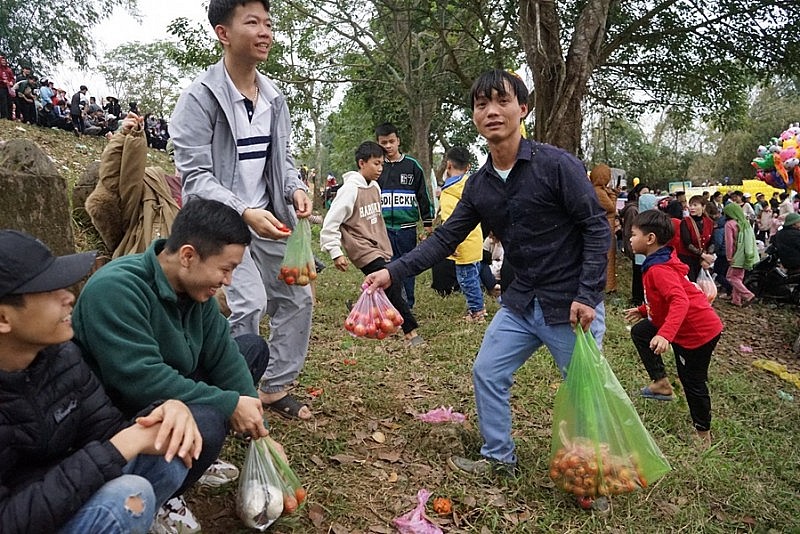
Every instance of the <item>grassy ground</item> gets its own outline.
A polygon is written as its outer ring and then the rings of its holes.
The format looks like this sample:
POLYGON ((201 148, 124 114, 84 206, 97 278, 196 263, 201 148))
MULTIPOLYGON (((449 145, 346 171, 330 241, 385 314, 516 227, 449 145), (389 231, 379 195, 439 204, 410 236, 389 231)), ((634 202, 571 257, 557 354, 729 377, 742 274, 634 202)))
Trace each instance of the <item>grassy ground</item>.
MULTIPOLYGON (((727 327, 712 363, 710 384, 714 406, 714 446, 703 453, 692 442, 688 409, 678 387, 678 400, 667 404, 641 400, 632 394, 648 381, 622 321, 624 294, 609 300, 605 355, 644 421, 674 469, 648 489, 613 499, 609 515, 595 515, 580 511, 547 478, 553 397, 561 380, 545 350, 536 353, 517 374, 512 403, 521 474, 517 480, 476 479, 453 473, 444 462, 451 453, 477 457, 480 444, 470 377, 472 363, 486 325, 469 325, 460 320, 465 306, 461 295, 441 298, 429 289, 429 272, 418 278, 416 315, 429 346, 413 351, 404 348, 401 339, 355 340, 344 331, 345 299, 356 299, 362 276, 353 269, 343 274, 330 267, 319 275, 310 352, 295 393, 309 402, 316 417, 311 423, 302 423, 270 417, 273 436, 285 445, 290 461, 309 490, 308 505, 293 516, 279 520, 270 531, 284 533, 329 532, 337 533, 393 532, 392 519, 413 508, 419 487, 454 500, 454 513, 434 519, 445 532, 496 533, 560 532, 800 532, 800 520, 796 519, 800 474, 796 446, 799 393, 792 385, 751 366, 753 358, 773 358, 798 371, 797 361, 788 354, 788 345, 798 334, 797 310, 760 304, 743 311, 724 302, 715 304, 727 327), (413 414, 444 405, 468 415, 465 425, 431 425, 415 420, 413 414), (798 397, 796 402, 782 401, 777 394, 779 388, 798 397), (321 396, 311 397, 310 388, 322 388, 321 396)), ((25 133, 0 120, 0 138, 31 137, 61 166, 66 178, 73 182, 86 164, 99 157, 105 141, 26 127, 25 133)), ((199 488, 188 495, 192 509, 208 533, 246 532, 235 513, 236 484, 217 489, 199 488)), ((223 455, 241 466, 245 449, 241 443, 230 439, 223 455)), ((628 287, 626 265, 620 261, 620 287, 628 287)), ((153 152, 153 163, 169 168, 163 153, 153 152)), ((667 359, 667 367, 674 377, 674 362, 667 359)), ((491 300, 487 306, 492 314, 498 305, 491 300)))
MULTIPOLYGON (((645 491, 614 499, 611 514, 602 517, 579 511, 568 498, 553 488, 546 474, 550 444, 552 403, 560 378, 545 350, 536 353, 517 375, 513 391, 514 429, 522 470, 519 480, 474 479, 448 471, 445 460, 452 453, 477 456, 481 441, 477 429, 470 377, 471 365, 486 326, 464 324, 460 318, 465 305, 460 294, 443 299, 430 290, 428 273, 419 278, 416 313, 429 347, 414 352, 404 348, 400 339, 377 341, 351 339, 340 326, 345 316, 344 299, 356 297, 361 275, 355 272, 341 273, 330 268, 320 274, 310 354, 296 393, 309 401, 316 416, 313 423, 289 422, 272 416, 273 435, 285 445, 292 463, 309 488, 309 506, 301 514, 275 523, 274 532, 392 532, 392 519, 413 508, 415 492, 422 487, 453 500, 455 513, 435 519, 446 532, 672 532, 791 531, 800 528, 795 515, 800 469, 791 448, 796 439, 797 406, 777 397, 778 388, 791 392, 794 387, 750 366, 751 353, 742 354, 740 346, 753 346, 755 356, 771 356, 792 363, 784 352, 788 339, 798 331, 791 310, 754 307, 752 314, 773 316, 769 330, 753 330, 759 323, 728 304, 719 303, 719 310, 729 327, 711 368, 715 443, 711 450, 701 452, 693 441, 687 407, 682 396, 670 404, 645 401, 632 394, 648 380, 632 346, 622 318, 622 299, 611 299, 604 353, 674 470, 645 491), (468 415, 466 425, 431 425, 416 421, 412 415, 444 404, 468 415), (316 399, 306 394, 309 388, 322 388, 324 393, 316 399)), ((234 489, 196 490, 192 508, 209 512, 203 523, 208 532, 235 532, 239 523, 230 513, 234 489)), ((232 441, 225 454, 240 462, 244 450, 232 441)), ((674 372, 674 361, 668 361, 668 368, 674 372)))

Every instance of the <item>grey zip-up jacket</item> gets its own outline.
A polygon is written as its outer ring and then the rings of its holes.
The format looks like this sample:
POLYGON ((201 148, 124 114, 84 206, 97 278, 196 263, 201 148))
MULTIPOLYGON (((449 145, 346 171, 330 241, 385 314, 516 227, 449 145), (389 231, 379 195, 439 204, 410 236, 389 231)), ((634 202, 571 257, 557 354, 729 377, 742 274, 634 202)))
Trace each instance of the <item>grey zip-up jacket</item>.
MULTIPOLYGON (((181 93, 169 125, 170 132, 175 148, 175 164, 182 177, 184 203, 192 196, 219 201, 243 213, 249 206, 232 192, 234 182, 238 177, 238 163, 234 114, 231 104, 226 97, 228 91, 224 64, 220 59, 181 93)), ((270 200, 270 210, 282 222, 294 229, 297 220, 293 203, 293 196, 296 190, 309 191, 300 179, 290 151, 291 126, 289 112, 284 96, 267 77, 257 72, 256 77, 262 95, 267 94, 266 87, 272 88, 277 96, 271 100, 272 118, 271 142, 264 173, 270 200)))

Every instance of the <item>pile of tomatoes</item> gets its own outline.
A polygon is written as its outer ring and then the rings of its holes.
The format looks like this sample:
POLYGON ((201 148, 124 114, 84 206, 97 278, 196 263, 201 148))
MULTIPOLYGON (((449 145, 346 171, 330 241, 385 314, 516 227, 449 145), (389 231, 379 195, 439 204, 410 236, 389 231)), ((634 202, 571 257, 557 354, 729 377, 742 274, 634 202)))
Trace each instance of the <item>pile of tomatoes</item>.
POLYGON ((556 453, 550 463, 549 476, 559 488, 578 497, 591 497, 624 494, 646 486, 646 481, 639 471, 633 458, 627 458, 610 454, 608 444, 596 445, 586 438, 577 438, 571 442, 564 444, 556 453))
POLYGON ((388 335, 396 332, 399 326, 403 324, 404 320, 400 313, 391 306, 383 308, 377 306, 365 307, 357 304, 353 308, 345 321, 344 326, 347 331, 352 335, 356 337, 364 337, 374 339, 383 339, 388 335))
POLYGON ((317 273, 314 265, 312 263, 297 267, 282 266, 277 279, 282 280, 288 285, 296 285, 305 286, 317 278, 317 273))

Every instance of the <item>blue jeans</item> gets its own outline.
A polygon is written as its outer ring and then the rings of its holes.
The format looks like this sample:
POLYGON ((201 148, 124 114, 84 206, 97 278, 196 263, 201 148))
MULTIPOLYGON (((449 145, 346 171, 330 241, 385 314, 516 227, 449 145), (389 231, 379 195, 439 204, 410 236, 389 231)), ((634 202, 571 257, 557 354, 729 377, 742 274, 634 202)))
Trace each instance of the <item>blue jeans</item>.
MULTIPOLYGON (((575 334, 570 324, 546 325, 539 302, 536 298, 524 315, 519 315, 504 307, 500 309, 488 327, 473 367, 473 383, 480 431, 484 442, 480 452, 484 457, 506 463, 516 464, 515 446, 511 433, 510 389, 513 382, 513 375, 537 349, 544 345, 549 349, 561 374, 565 376, 570 362, 575 342, 575 334)), ((605 315, 604 304, 600 303, 595 310, 597 317, 591 326, 591 332, 600 347, 605 329, 605 315)))
MULTIPOLYGON (((395 230, 386 228, 392 248, 393 254, 392 260, 395 260, 414 249, 417 244, 417 237, 416 228, 404 228, 395 230)), ((415 302, 415 277, 408 277, 402 280, 402 285, 405 292, 406 302, 412 310, 415 302)))
POLYGON ((162 456, 140 455, 123 467, 123 475, 106 483, 81 507, 67 524, 60 530, 60 534, 91 534, 147 533, 158 510, 178 488, 184 480, 188 470, 178 457, 167 463, 162 456), (134 503, 128 501, 138 497, 138 502, 134 503))
POLYGON ((489 292, 493 291, 495 285, 499 284, 499 280, 496 280, 492 272, 489 264, 482 262, 478 263, 481 282, 486 291, 489 292))
MULTIPOLYGON (((192 486, 205 472, 212 463, 216 461, 229 431, 229 419, 215 406, 203 404, 190 404, 189 408, 197 425, 203 440, 202 450, 199 458, 194 461, 182 485, 174 494, 179 496, 192 486)), ((269 351, 266 341, 258 335, 246 334, 235 338, 238 347, 246 362, 254 384, 258 382, 269 362, 269 351)), ((197 372, 190 378, 206 381, 206 376, 201 372, 197 372)))
POLYGON ((468 308, 471 313, 478 312, 484 309, 484 302, 479 273, 481 262, 477 262, 470 264, 456 264, 455 269, 457 281, 466 300, 468 308))

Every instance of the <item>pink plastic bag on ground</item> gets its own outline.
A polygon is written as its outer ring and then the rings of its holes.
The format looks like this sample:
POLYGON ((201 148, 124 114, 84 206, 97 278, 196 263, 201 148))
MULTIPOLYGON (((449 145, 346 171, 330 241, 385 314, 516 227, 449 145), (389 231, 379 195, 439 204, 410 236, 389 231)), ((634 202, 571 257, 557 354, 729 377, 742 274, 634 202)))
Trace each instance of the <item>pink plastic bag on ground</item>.
POLYGON ((453 411, 452 407, 448 407, 446 408, 442 406, 423 414, 417 414, 416 418, 424 422, 433 423, 451 422, 462 423, 465 421, 465 416, 458 412, 453 411))
POLYGON ((423 488, 418 491, 417 496, 417 505, 414 509, 400 517, 394 519, 395 526, 400 534, 443 534, 443 531, 429 520, 425 512, 425 506, 430 496, 430 492, 423 488))

